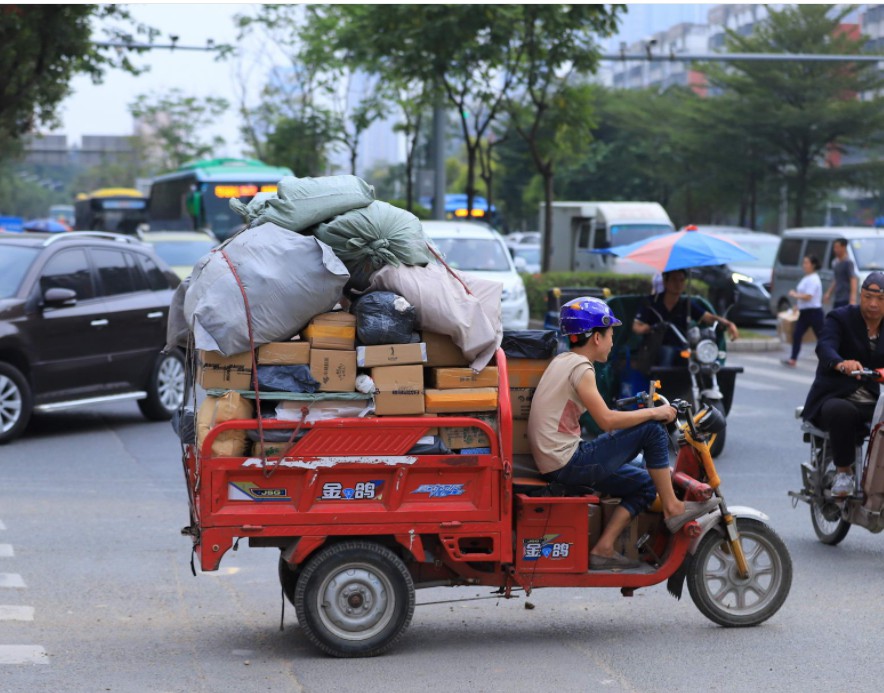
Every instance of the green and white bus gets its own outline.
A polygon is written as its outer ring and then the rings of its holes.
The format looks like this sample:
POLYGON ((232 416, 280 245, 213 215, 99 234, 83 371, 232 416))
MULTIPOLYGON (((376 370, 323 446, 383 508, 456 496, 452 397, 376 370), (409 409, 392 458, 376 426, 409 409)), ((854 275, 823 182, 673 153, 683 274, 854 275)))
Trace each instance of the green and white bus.
POLYGON ((283 177, 294 175, 290 168, 270 166, 253 159, 219 158, 188 163, 176 171, 159 176, 152 181, 148 213, 151 230, 183 230, 208 229, 220 240, 225 240, 243 225, 242 219, 229 208, 230 198, 237 198, 245 204, 260 192, 276 192, 278 183, 283 177))

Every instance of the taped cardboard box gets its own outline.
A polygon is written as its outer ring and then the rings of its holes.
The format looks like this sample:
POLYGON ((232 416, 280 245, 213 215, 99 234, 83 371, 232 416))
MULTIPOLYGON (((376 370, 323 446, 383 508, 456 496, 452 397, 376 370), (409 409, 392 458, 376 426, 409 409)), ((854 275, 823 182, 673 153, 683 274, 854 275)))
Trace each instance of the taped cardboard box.
POLYGON ((509 384, 510 388, 536 388, 539 383, 542 376, 552 359, 509 359, 507 362, 507 368, 509 384))
POLYGON ((426 346, 427 357, 426 366, 433 367, 457 367, 468 366, 470 362, 466 358, 460 348, 455 344, 450 336, 428 331, 421 331, 421 340, 426 346))
POLYGON ((513 420, 513 454, 530 454, 531 450, 527 435, 528 425, 528 420, 513 420))
POLYGON ((494 367, 487 367, 476 373, 470 368, 453 368, 449 367, 441 368, 431 368, 431 382, 435 388, 442 389, 498 387, 498 369, 494 367))
POLYGON ((273 342, 260 346, 257 353, 258 365, 305 365, 310 363, 310 343, 302 341, 295 342, 273 342))
MULTIPOLYGON (((242 419, 250 419, 254 417, 254 403, 235 392, 228 392, 219 397, 206 397, 200 406, 197 416, 197 443, 200 449, 206 437, 213 427, 226 421, 242 419)), ((223 431, 216 436, 212 444, 211 451, 212 456, 244 456, 249 448, 246 431, 242 428, 223 431)))
POLYGON ((427 357, 426 344, 420 343, 379 345, 371 346, 357 346, 357 367, 393 366, 398 365, 425 364, 427 357))
MULTIPOLYGON (((448 448, 455 450, 460 450, 466 448, 486 448, 490 446, 490 442, 486 433, 481 429, 473 427, 448 427, 442 426, 439 430, 439 436, 448 448)), ((470 415, 488 424, 493 430, 497 431, 497 416, 477 413, 470 415)))
POLYGON ((198 350, 197 382, 203 389, 244 390, 252 390, 252 361, 250 352, 246 352, 227 357, 215 351, 198 350))
POLYGON ((430 413, 468 413, 475 412, 496 411, 498 402, 498 388, 465 388, 451 390, 427 389, 425 395, 426 411, 430 413))
MULTIPOLYGON (((795 308, 790 310, 784 311, 777 314, 777 333, 781 341, 785 344, 791 345, 793 340, 794 328, 798 318, 798 312, 795 308)), ((816 337, 811 327, 803 334, 802 343, 816 342, 816 337)))
POLYGON ((310 359, 310 368, 312 376, 320 383, 319 391, 326 392, 350 392, 355 391, 356 370, 356 351, 328 350, 311 348, 310 359))
POLYGON ((424 400, 423 367, 418 365, 376 367, 371 369, 371 376, 376 388, 375 397, 375 413, 380 416, 389 415, 422 415, 425 409, 424 400))
POLYGON ((342 310, 318 315, 313 318, 303 332, 303 338, 307 340, 312 348, 332 350, 354 350, 356 335, 356 317, 342 310))
POLYGON ((512 415, 514 419, 525 420, 529 418, 531 403, 537 388, 510 388, 510 395, 512 411, 512 415))

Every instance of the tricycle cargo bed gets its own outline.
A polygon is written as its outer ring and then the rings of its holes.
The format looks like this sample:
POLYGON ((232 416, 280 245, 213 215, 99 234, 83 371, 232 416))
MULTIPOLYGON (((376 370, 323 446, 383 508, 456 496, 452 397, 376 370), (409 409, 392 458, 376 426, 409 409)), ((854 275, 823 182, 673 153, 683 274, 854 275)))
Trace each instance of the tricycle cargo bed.
POLYGON ((484 560, 512 560, 510 541, 503 547, 499 537, 511 522, 512 500, 504 480, 512 475, 512 426, 505 356, 498 350, 499 389, 498 408, 490 421, 467 415, 354 418, 339 418, 301 424, 275 419, 240 419, 214 425, 198 450, 191 445, 186 456, 188 482, 194 516, 188 532, 193 535, 203 570, 214 570, 235 539, 247 536, 253 545, 289 547, 303 537, 388 536, 409 547, 419 535, 430 534, 456 542, 461 534, 481 539, 484 560), (240 429, 258 431, 268 433, 298 428, 299 435, 282 456, 211 456, 213 442, 223 432, 240 429), (472 428, 488 440, 486 447, 427 455, 418 442, 432 432, 472 428))

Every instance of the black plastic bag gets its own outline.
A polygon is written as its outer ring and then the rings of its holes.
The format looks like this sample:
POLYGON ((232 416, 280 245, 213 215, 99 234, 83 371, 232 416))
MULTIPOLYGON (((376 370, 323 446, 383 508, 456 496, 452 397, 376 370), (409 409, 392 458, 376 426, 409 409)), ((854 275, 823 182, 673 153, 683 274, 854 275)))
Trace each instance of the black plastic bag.
POLYGON ((415 328, 416 310, 407 300, 395 293, 386 291, 375 291, 363 295, 350 310, 356 317, 357 340, 363 345, 404 344, 410 342, 415 328))
POLYGON ((318 390, 320 383, 314 379, 310 371, 310 367, 306 365, 258 365, 258 385, 261 390, 284 392, 313 393, 318 390))
POLYGON ((558 340, 555 330, 521 330, 519 331, 504 331, 501 346, 507 358, 544 359, 553 358, 558 352, 558 340))

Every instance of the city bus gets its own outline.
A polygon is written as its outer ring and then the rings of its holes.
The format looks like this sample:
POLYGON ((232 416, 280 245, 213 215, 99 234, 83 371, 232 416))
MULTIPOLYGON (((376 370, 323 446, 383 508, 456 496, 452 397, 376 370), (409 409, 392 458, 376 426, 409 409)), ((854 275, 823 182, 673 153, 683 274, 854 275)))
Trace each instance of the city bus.
POLYGON ((74 229, 79 230, 100 230, 135 235, 139 226, 147 221, 147 198, 135 188, 103 188, 87 193, 82 193, 77 196, 74 206, 74 229))
POLYGON ((258 160, 248 159, 219 158, 188 163, 176 171, 159 176, 152 181, 148 213, 151 230, 186 230, 209 229, 221 242, 232 235, 243 223, 242 219, 230 209, 229 202, 234 197, 247 204, 257 193, 276 193, 278 183, 283 177, 294 175, 290 168, 269 166, 258 160))

